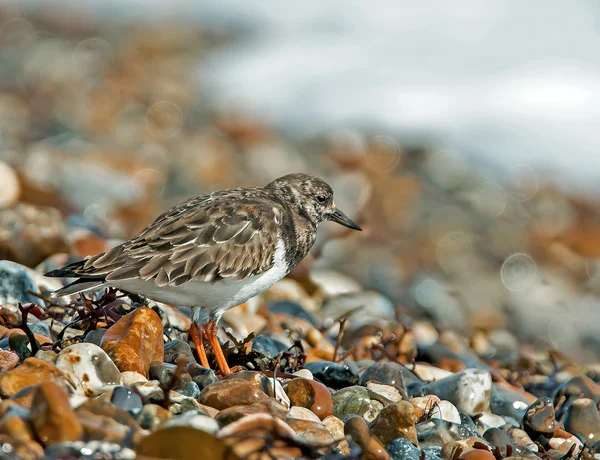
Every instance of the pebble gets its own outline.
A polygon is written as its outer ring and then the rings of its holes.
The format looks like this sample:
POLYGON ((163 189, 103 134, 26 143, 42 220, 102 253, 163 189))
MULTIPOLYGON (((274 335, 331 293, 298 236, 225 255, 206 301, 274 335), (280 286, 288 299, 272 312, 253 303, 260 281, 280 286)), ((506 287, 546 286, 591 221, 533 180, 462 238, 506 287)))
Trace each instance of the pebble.
POLYGON ((121 374, 113 362, 108 356, 105 351, 98 346, 91 343, 79 343, 64 348, 58 355, 55 362, 56 368, 64 374, 67 380, 73 387, 76 393, 82 395, 91 397, 111 389, 114 386, 119 384, 121 380, 121 374))
POLYGON ((568 407, 566 417, 564 421, 565 430, 578 435, 588 444, 592 444, 600 439, 600 415, 597 406, 593 399, 585 398, 581 398, 576 400, 568 407))
POLYGON ((181 426, 177 425, 163 428, 155 431, 144 437, 136 447, 135 451, 137 458, 168 459, 191 460, 205 458, 220 459, 231 458, 235 460, 237 456, 231 456, 225 443, 217 438, 211 433, 188 426, 181 426))
POLYGON ((30 273, 30 269, 17 263, 6 260, 0 260, 0 304, 11 304, 16 305, 19 303, 25 304, 30 303, 35 303, 39 305, 43 305, 41 299, 27 292, 39 293, 38 287, 30 273))
POLYGON ((68 396, 64 389, 52 381, 45 381, 40 383, 35 392, 33 398, 31 414, 31 422, 37 437, 46 446, 56 443, 68 441, 75 441, 81 439, 84 433, 82 426, 69 404, 68 396))
POLYGON ((114 443, 98 441, 90 441, 86 442, 80 441, 74 442, 66 442, 54 444, 46 449, 46 458, 51 459, 90 458, 94 459, 99 458, 112 458, 124 460, 131 460, 135 459, 135 453, 132 449, 124 447, 118 444, 114 443))
POLYGON ((196 363, 193 353, 188 343, 181 339, 177 339, 166 343, 164 346, 164 362, 174 364, 176 363, 176 359, 182 354, 187 360, 187 364, 196 363))
POLYGON ((412 372, 405 367, 395 362, 381 361, 373 364, 366 369, 360 376, 360 385, 365 386, 367 382, 371 381, 394 386, 401 386, 414 382, 421 382, 412 372))
POLYGON ((523 427, 529 434, 537 433, 552 434, 558 425, 555 419, 554 407, 551 399, 547 397, 541 397, 529 407, 523 419, 523 427))
POLYGON ((287 348, 282 344, 273 339, 265 334, 259 334, 252 342, 252 351, 258 353, 271 360, 276 359, 279 353, 287 348))
POLYGON ((195 363, 193 363, 186 366, 185 371, 187 373, 191 376, 193 381, 197 384, 200 390, 202 390, 212 384, 218 381, 218 379, 214 371, 210 369, 205 368, 195 363))
POLYGON ((371 393, 377 395, 387 402, 398 402, 403 399, 402 395, 398 387, 392 385, 382 384, 372 381, 368 381, 365 386, 371 393))
POLYGON ((173 414, 166 409, 156 404, 149 403, 144 405, 140 413, 137 415, 136 420, 142 429, 153 430, 162 425, 168 420, 173 417, 173 414))
POLYGON ((372 409, 371 402, 368 390, 364 387, 360 386, 353 386, 339 390, 333 394, 333 414, 342 420, 351 415, 357 415, 364 417, 372 409))
POLYGON ((238 405, 249 405, 264 399, 268 398, 267 394, 244 379, 234 379, 222 380, 204 388, 197 400, 202 404, 221 410, 238 405))
POLYGON ((186 426, 213 434, 219 430, 219 424, 215 419, 204 414, 199 411, 192 410, 168 419, 164 424, 165 428, 177 426, 186 426))
POLYGON ((295 378, 288 382, 286 389, 291 405, 310 409, 319 419, 324 419, 333 414, 333 398, 326 386, 317 381, 300 378, 295 378))
POLYGON ((304 407, 296 406, 292 406, 289 410, 288 414, 288 418, 292 418, 304 420, 308 420, 320 423, 321 419, 310 410, 304 407))
POLYGON ((13 369, 18 364, 19 360, 19 356, 12 351, 0 350, 0 375, 6 374, 9 371, 13 369))
POLYGON ((413 405, 406 401, 401 401, 389 405, 383 408, 374 422, 370 431, 376 436, 386 445, 395 439, 401 437, 405 438, 418 447, 417 433, 415 425, 417 420, 413 405))
POLYGON ((288 418, 287 423, 296 433, 298 435, 310 444, 319 445, 324 445, 332 443, 334 440, 332 435, 326 427, 318 421, 293 418, 288 418))
POLYGON ((164 361, 163 333, 161 320, 157 313, 151 309, 142 307, 135 310, 120 319, 106 331, 102 339, 102 349, 107 352, 121 372, 133 371, 145 376, 148 375, 150 364, 155 361, 164 361))
POLYGON ((469 415, 473 415, 488 410, 491 402, 492 384, 491 376, 488 372, 476 369, 467 369, 439 380, 430 383, 430 388, 432 393, 443 399, 447 400, 454 404, 458 410, 469 415))
POLYGON ((12 396, 24 388, 36 384, 47 381, 59 381, 63 383, 62 374, 55 366, 35 358, 30 357, 24 360, 20 366, 16 367, 4 375, 0 376, 0 393, 6 397, 12 396))
POLYGON ((351 416, 344 422, 344 434, 352 438, 352 440, 362 449, 362 459, 371 460, 388 460, 390 457, 380 440, 376 437, 371 435, 366 421, 361 416, 351 416))
POLYGON ((237 421, 238 420, 249 415, 264 413, 282 420, 286 418, 288 411, 277 401, 273 398, 267 398, 261 400, 258 402, 247 405, 236 405, 219 411, 215 416, 215 418, 221 426, 225 426, 237 421))
POLYGON ((126 386, 117 386, 113 388, 110 401, 117 407, 128 412, 133 416, 137 416, 143 409, 143 405, 141 397, 126 386))
POLYGON ((288 396, 284 390, 281 384, 278 380, 270 378, 259 372, 251 371, 241 371, 230 375, 225 379, 243 379, 249 382, 269 396, 273 397, 278 401, 286 408, 290 408, 290 401, 288 396))
MULTIPOLYGON (((170 384, 178 366, 174 364, 154 362, 150 365, 149 372, 149 378, 152 380, 157 380, 159 384, 165 387, 170 384)), ((192 377, 186 373, 182 373, 175 381, 172 387, 175 390, 182 390, 188 383, 192 383, 192 377)))
POLYGON ((305 366, 313 375, 315 379, 321 382, 325 385, 334 389, 339 389, 358 384, 358 373, 351 367, 347 364, 343 363, 336 363, 329 361, 309 362, 305 366))

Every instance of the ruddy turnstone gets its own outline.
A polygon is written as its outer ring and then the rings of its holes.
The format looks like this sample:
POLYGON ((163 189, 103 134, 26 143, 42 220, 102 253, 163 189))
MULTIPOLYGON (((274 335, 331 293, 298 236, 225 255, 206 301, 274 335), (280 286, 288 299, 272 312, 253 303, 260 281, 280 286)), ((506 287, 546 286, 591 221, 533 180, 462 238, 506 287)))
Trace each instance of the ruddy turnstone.
POLYGON ((192 198, 166 211, 135 237, 105 252, 68 265, 45 275, 51 277, 79 278, 72 283, 52 294, 57 297, 105 287, 112 287, 172 305, 192 307, 192 325, 190 333, 202 365, 209 367, 203 342, 205 336, 213 348, 220 371, 226 376, 230 371, 217 338, 217 323, 225 311, 266 290, 289 273, 306 255, 315 241, 318 224, 323 221, 333 221, 357 231, 362 229, 335 206, 332 189, 324 180, 305 174, 291 174, 279 178, 262 187, 221 190, 192 198), (207 309, 209 322, 199 325, 201 308, 207 309))

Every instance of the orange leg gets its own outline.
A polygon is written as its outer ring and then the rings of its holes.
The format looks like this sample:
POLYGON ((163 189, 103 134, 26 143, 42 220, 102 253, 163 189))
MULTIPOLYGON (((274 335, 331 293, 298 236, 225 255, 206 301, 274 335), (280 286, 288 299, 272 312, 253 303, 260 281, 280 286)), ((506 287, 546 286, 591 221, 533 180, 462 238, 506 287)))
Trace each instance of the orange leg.
POLYGON ((189 333, 190 337, 194 344, 199 358, 202 366, 206 368, 210 368, 203 341, 204 329, 204 325, 199 325, 195 322, 192 322, 189 333))
POLYGON ((231 373, 229 366, 226 360, 217 336, 217 325, 215 321, 209 321, 205 326, 206 337, 213 349, 215 354, 216 359, 222 375, 225 376, 231 373))

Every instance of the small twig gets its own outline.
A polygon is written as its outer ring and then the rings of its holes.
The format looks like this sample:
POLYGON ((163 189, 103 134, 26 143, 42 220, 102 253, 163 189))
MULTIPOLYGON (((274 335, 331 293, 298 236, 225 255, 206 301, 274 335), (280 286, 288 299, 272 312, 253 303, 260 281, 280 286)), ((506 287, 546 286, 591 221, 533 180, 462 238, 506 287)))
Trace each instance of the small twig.
POLYGON ((18 303, 18 307, 21 314, 21 324, 12 325, 10 326, 16 327, 23 330, 29 341, 31 348, 32 355, 35 355, 40 348, 35 338, 34 334, 29 327, 27 323, 28 313, 38 305, 33 304, 33 303, 26 307, 23 307, 21 303, 18 303))
POLYGON ((339 320, 340 325, 333 354, 333 362, 337 362, 338 358, 338 351, 341 344, 341 341, 346 323, 347 321, 347 316, 339 320))
POLYGON ((174 373, 169 381, 166 385, 160 385, 164 395, 163 402, 163 407, 168 410, 170 402, 170 392, 174 387, 177 380, 184 372, 186 364, 188 363, 188 359, 183 355, 179 355, 176 360, 176 364, 177 366, 174 373))

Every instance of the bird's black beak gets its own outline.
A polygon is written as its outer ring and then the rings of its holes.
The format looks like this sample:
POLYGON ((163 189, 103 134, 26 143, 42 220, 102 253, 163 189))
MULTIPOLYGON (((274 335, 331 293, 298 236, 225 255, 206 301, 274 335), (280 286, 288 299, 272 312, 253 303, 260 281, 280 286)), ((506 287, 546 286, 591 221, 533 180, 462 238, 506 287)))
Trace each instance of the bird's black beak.
POLYGON ((348 228, 360 231, 363 229, 354 222, 339 209, 335 208, 333 212, 329 216, 329 220, 337 223, 348 228))

